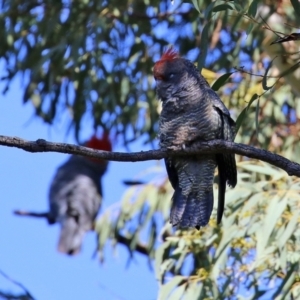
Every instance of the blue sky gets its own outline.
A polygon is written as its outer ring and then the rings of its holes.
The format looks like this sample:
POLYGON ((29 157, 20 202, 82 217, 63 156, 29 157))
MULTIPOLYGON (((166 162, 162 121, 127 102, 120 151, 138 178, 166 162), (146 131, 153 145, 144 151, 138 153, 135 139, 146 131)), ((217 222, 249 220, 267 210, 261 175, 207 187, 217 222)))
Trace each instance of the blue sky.
MULTIPOLYGON (((57 300, 74 299, 113 299, 128 300, 143 299, 147 300, 156 299, 158 285, 156 281, 154 272, 149 269, 147 259, 137 253, 133 260, 127 268, 128 252, 123 246, 117 246, 116 252, 110 247, 106 253, 106 260, 102 266, 97 259, 92 259, 96 244, 96 235, 90 232, 85 238, 81 254, 74 257, 68 257, 57 252, 56 247, 59 229, 59 225, 49 226, 46 220, 14 216, 12 212, 16 209, 22 209, 32 211, 46 211, 48 207, 48 188, 57 167, 67 159, 67 155, 56 153, 31 153, 12 148, 0 146, 0 185, 1 191, 0 230, 0 269, 15 280, 22 283, 32 294, 37 299, 57 300)), ((0 135, 15 136, 30 140, 41 138, 51 141, 75 143, 72 136, 65 136, 66 128, 52 128, 44 124, 40 119, 32 118, 33 110, 30 104, 22 105, 22 90, 19 77, 13 83, 8 93, 4 96, 0 94, 0 135)), ((103 180, 104 192, 104 203, 102 209, 120 200, 126 187, 122 183, 122 179, 132 179, 137 173, 156 163, 152 161, 139 163, 125 163, 111 162, 107 173, 103 180)), ((0 290, 14 292, 22 291, 0 275, 0 290)), ((144 146, 136 145, 131 149, 135 151, 148 150, 144 146)), ((116 147, 114 151, 127 151, 121 147, 116 147)), ((87 127, 86 132, 91 130, 87 127)))

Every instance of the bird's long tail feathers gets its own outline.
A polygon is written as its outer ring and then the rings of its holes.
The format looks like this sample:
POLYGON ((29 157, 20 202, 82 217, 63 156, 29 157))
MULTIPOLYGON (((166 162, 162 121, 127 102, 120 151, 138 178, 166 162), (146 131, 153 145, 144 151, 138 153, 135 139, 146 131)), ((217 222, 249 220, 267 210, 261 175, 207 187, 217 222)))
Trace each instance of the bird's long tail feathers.
POLYGON ((173 200, 170 221, 173 225, 178 225, 182 227, 195 227, 199 229, 201 226, 205 226, 209 221, 213 207, 213 184, 214 170, 216 166, 216 162, 214 156, 207 156, 199 158, 199 157, 195 160, 184 161, 181 166, 179 162, 176 167, 178 171, 180 185, 175 190, 172 200, 173 200))
POLYGON ((86 231, 80 226, 74 217, 68 217, 63 221, 62 225, 57 250, 62 253, 64 253, 70 255, 74 255, 79 253, 81 249, 81 247, 82 241, 86 231))
POLYGON ((218 183, 218 199, 217 218, 217 223, 219 224, 221 222, 224 210, 225 202, 226 182, 226 169, 224 161, 224 158, 222 154, 217 154, 216 157, 217 157, 218 171, 218 178, 219 176, 218 183))
MULTIPOLYGON (((222 156, 221 162, 223 166, 222 170, 225 174, 224 176, 226 177, 225 181, 227 181, 228 185, 234 188, 237 183, 237 171, 236 167, 235 154, 229 153, 225 153, 221 155, 220 155, 221 154, 217 155, 217 161, 219 156, 219 158, 222 156)), ((235 125, 234 121, 230 118, 225 118, 223 121, 223 139, 231 141, 234 141, 235 135, 235 125)), ((219 161, 218 164, 219 166, 219 161)))
MULTIPOLYGON (((237 180, 237 173, 236 166, 235 155, 230 153, 225 153, 223 154, 216 154, 216 158, 218 167, 218 175, 219 179, 218 186, 219 186, 218 191, 219 193, 218 198, 217 221, 218 225, 220 223, 223 215, 224 210, 225 202, 226 182, 230 187, 235 187, 237 180)), ((235 135, 235 125, 234 121, 230 118, 221 115, 223 123, 223 127, 222 138, 230 141, 234 141, 235 135)))
POLYGON ((226 178, 228 185, 232 187, 233 188, 236 186, 237 182, 237 170, 236 166, 235 155, 233 154, 223 154, 225 165, 226 178))

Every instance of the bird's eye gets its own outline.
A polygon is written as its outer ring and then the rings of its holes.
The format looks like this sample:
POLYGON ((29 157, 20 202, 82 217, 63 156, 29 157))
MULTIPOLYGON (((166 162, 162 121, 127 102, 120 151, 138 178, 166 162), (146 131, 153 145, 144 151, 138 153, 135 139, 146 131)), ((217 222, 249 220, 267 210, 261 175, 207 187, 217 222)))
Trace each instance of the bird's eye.
POLYGON ((175 74, 174 73, 170 73, 168 76, 168 79, 170 79, 174 78, 175 74))

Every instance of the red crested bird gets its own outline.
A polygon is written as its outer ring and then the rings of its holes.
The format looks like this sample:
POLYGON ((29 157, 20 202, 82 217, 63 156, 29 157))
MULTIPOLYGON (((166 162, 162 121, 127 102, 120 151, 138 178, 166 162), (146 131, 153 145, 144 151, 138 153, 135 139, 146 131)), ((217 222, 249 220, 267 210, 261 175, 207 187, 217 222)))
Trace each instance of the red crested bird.
MULTIPOLYGON (((80 252, 83 239, 86 232, 93 229, 94 225, 94 221, 101 205, 102 199, 102 190, 101 179, 107 169, 108 163, 107 161, 88 158, 82 156, 72 155, 67 161, 58 168, 50 186, 49 195, 49 212, 41 213, 18 211, 14 212, 19 215, 38 217, 44 217, 48 219, 49 224, 59 223, 61 227, 60 235, 58 243, 58 251, 66 254, 73 255, 80 252)), ((91 148, 99 150, 111 151, 112 147, 108 133, 104 133, 101 139, 94 136, 88 141, 84 145, 91 148)))
MULTIPOLYGON (((173 48, 167 50, 155 64, 153 72, 156 83, 157 96, 162 102, 162 110, 159 122, 159 130, 160 148, 165 149, 183 149, 187 146, 191 146, 194 142, 221 139, 233 141, 235 136, 235 122, 231 119, 229 111, 219 97, 211 88, 192 62, 179 56, 173 48)), ((164 159, 169 179, 174 190, 170 219, 171 224, 183 227, 194 227, 199 228, 206 225, 209 221, 213 207, 214 200, 213 193, 214 168, 218 167, 219 189, 217 219, 218 223, 221 221, 224 209, 226 182, 233 187, 237 184, 236 164, 234 154, 206 154, 169 158, 164 159)))

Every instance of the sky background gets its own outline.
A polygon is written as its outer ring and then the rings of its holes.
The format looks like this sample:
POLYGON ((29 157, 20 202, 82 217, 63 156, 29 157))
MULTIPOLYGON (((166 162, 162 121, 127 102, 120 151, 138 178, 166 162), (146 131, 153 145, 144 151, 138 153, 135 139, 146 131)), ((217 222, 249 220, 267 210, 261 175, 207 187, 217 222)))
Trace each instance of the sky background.
MULTIPOLYGON (((117 246, 116 251, 108 247, 106 253, 105 262, 101 265, 97 258, 92 258, 96 245, 96 237, 95 233, 90 233, 85 237, 81 254, 71 257, 61 254, 56 251, 59 229, 59 225, 49 226, 46 220, 26 217, 19 217, 12 214, 15 209, 44 212, 48 210, 48 189, 56 169, 67 159, 68 155, 56 153, 31 153, 18 149, 0 146, 0 187, 1 191, 0 230, 0 270, 15 280, 23 284, 36 299, 58 300, 75 299, 124 299, 128 300, 143 299, 147 300, 156 299, 158 286, 155 277, 155 273, 149 269, 147 258, 137 253, 128 267, 128 251, 122 246, 117 246)), ((37 118, 33 118, 33 109, 30 104, 22 105, 22 79, 18 76, 13 82, 6 96, 0 95, 0 135, 15 136, 28 140, 34 140, 41 138, 54 142, 64 142, 75 143, 71 133, 66 137, 66 124, 50 127, 37 118)), ((107 207, 120 200, 126 188, 121 180, 134 178, 138 173, 156 163, 152 161, 135 163, 111 162, 102 182, 104 191, 104 201, 101 212, 107 207)), ((21 289, 11 283, 0 274, 0 291, 20 293, 21 289)), ((147 150, 148 148, 140 144, 136 144, 130 149, 134 151, 147 150)), ((127 151, 123 147, 115 146, 114 151, 127 151)), ((85 135, 89 136, 91 128, 87 125, 85 135)), ((4 88, 0 83, 0 92, 4 88)))

